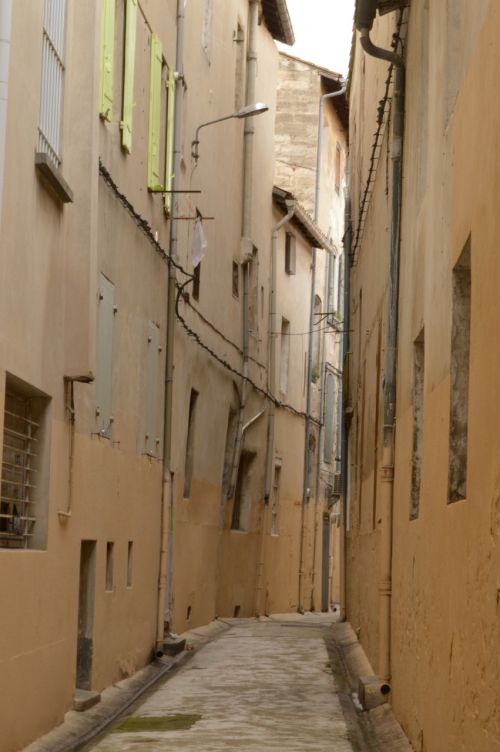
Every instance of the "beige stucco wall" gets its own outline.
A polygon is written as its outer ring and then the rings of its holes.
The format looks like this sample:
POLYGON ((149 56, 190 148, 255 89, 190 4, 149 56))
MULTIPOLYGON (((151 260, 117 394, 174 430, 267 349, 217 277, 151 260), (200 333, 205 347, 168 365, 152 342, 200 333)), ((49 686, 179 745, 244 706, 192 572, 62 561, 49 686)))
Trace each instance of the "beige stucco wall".
MULTIPOLYGON (((407 79, 398 347, 398 385, 394 496, 391 639, 393 707, 414 747, 432 752, 460 749, 487 752, 499 749, 498 680, 498 477, 496 357, 491 338, 498 317, 495 195, 498 178, 498 106, 490 96, 499 63, 499 49, 494 30, 500 18, 496 3, 429 4, 414 2, 409 17, 406 66, 407 79), (470 234, 471 244, 472 301, 471 306, 467 480, 467 499, 448 504, 450 381, 451 271, 470 234), (422 474, 419 517, 410 521, 411 467, 413 432, 413 343, 423 326, 425 331, 425 363, 422 474)), ((350 531, 348 537, 348 615, 377 671, 378 659, 378 616, 379 508, 374 489, 380 494, 380 427, 375 431, 377 405, 382 406, 381 386, 376 377, 378 328, 384 350, 388 207, 385 192, 385 160, 380 160, 363 240, 352 274, 351 396, 354 412, 350 435, 350 531)), ((369 153, 361 129, 371 130, 380 91, 380 61, 365 59, 365 83, 361 83, 362 51, 356 47, 350 109, 358 124, 352 150, 353 177, 352 196, 355 220, 369 153)), ((374 39, 386 40, 394 24, 394 15, 377 22, 374 39)))
MULTIPOLYGON (((123 6, 117 2, 114 97, 110 123, 98 118, 101 3, 68 4, 62 173, 74 193, 74 203, 61 206, 36 175, 33 162, 40 94, 33 81, 39 77, 43 2, 14 4, 6 173, 2 225, 0 404, 3 408, 5 371, 50 396, 47 507, 36 524, 48 528, 45 550, 1 550, 2 631, 0 687, 1 752, 13 752, 61 721, 72 702, 76 676, 80 557, 81 541, 95 541, 95 583, 91 688, 99 691, 149 662, 156 639, 161 514, 163 385, 166 336, 167 265, 98 172, 99 157, 136 211, 147 220, 162 247, 168 249, 169 225, 160 195, 147 192, 150 29, 159 35, 168 65, 175 59, 175 3, 141 2, 137 28, 132 153, 124 154, 120 141, 123 6), (98 435, 97 382, 74 383, 74 442, 71 454, 71 430, 64 377, 99 377, 97 352, 101 275, 114 284, 111 395, 113 423, 108 436, 98 435), (153 323, 159 330, 157 405, 159 442, 153 457, 146 454, 145 431, 148 396, 148 332, 153 323), (114 587, 106 589, 107 543, 114 543, 114 587), (127 583, 128 546, 133 543, 133 583, 127 583)), ((302 510, 304 418, 277 410, 276 455, 282 463, 278 536, 270 536, 270 507, 263 502, 268 416, 266 400, 249 389, 244 421, 264 411, 245 435, 244 449, 256 452, 248 487, 248 507, 242 531, 230 530, 232 503, 221 498, 228 409, 237 405, 242 381, 203 350, 176 323, 173 422, 174 523, 172 629, 179 632, 219 616, 254 615, 261 588, 265 591, 264 611, 297 609, 302 531, 304 608, 319 602, 318 549, 314 539, 323 508, 312 502, 302 510), (193 475, 189 500, 183 497, 190 389, 199 391, 193 447, 193 475)), ((205 343, 239 372, 242 368, 242 274, 239 297, 232 295, 232 261, 240 262, 243 122, 234 119, 202 131, 197 169, 191 159, 191 142, 198 124, 235 111, 238 48, 232 37, 239 24, 247 37, 248 0, 215 3, 210 54, 202 49, 203 3, 186 3, 185 86, 180 188, 202 192, 181 194, 175 209, 179 216, 194 216, 197 207, 206 218, 204 227, 209 246, 201 266, 200 300, 180 301, 180 312, 205 343)), ((249 377, 264 390, 267 386, 271 230, 282 215, 272 205, 274 130, 278 52, 264 22, 258 26, 256 99, 269 104, 269 112, 255 119, 252 240, 258 252, 256 327, 250 338, 249 377)), ((299 272, 288 287, 284 283, 284 227, 279 237, 280 308, 300 333, 308 330, 311 247, 298 231, 299 272)), ((288 401, 301 412, 305 406, 303 366, 308 337, 293 337, 288 401)), ((191 273, 192 221, 179 221, 178 261, 191 273)))
MULTIPOLYGON (((2 679, 0 683, 2 751, 16 750, 60 721, 71 704, 75 684, 80 552, 81 540, 96 540, 96 563, 92 689, 100 690, 149 662, 155 638, 159 540, 161 466, 143 455, 140 447, 145 393, 143 371, 148 321, 156 321, 165 333, 165 266, 97 176, 99 154, 123 185, 135 186, 134 168, 119 154, 117 112, 110 127, 101 124, 97 114, 100 12, 97 3, 68 5, 65 92, 63 126, 63 174, 74 193, 75 203, 62 207, 35 174, 34 160, 39 103, 38 83, 41 57, 42 2, 14 4, 10 69, 5 202, 2 217, 2 345, 1 349, 2 405, 6 370, 50 396, 50 465, 47 469, 46 511, 41 502, 38 525, 47 517, 47 546, 41 551, 0 551, 2 586, 2 679), (113 409, 115 420, 112 441, 95 435, 95 384, 75 384, 75 425, 71 517, 60 517, 58 510, 66 511, 69 503, 69 426, 63 377, 96 374, 95 352, 98 278, 101 271, 114 281, 118 311, 115 318, 113 378, 113 409), (106 542, 114 542, 114 589, 105 591, 106 542), (127 586, 127 547, 133 542, 133 580, 127 586)), ((138 195, 130 196, 141 211, 149 211, 138 195)), ((162 218, 161 240, 167 240, 167 223, 162 218)), ((162 21, 171 40, 172 31, 163 12, 162 21)), ((149 216, 154 223, 154 208, 149 216)))

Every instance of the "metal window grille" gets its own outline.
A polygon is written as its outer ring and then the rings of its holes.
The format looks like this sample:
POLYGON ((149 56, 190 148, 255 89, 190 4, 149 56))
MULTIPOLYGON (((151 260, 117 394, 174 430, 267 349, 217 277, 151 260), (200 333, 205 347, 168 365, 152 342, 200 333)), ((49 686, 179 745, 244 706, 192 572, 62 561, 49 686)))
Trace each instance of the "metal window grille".
POLYGON ((37 452, 39 424, 33 420, 29 398, 8 392, 5 399, 2 472, 1 480, 0 525, 0 547, 27 548, 36 520, 34 515, 35 467, 37 452))
POLYGON ((64 65, 65 9, 67 0, 45 0, 44 5, 43 28, 42 61, 40 112, 37 148, 39 152, 47 154, 56 167, 60 167, 62 162, 61 149, 61 128, 63 95, 64 65))

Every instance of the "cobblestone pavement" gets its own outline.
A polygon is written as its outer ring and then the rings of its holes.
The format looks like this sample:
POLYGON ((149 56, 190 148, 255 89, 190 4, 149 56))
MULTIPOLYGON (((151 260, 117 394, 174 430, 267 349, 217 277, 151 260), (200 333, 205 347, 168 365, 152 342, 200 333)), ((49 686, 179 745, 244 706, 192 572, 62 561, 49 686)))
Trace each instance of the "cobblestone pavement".
POLYGON ((218 752, 224 750, 246 750, 250 752, 273 750, 309 752, 354 752, 360 747, 351 745, 349 730, 342 709, 325 642, 329 631, 324 617, 309 615, 262 621, 240 620, 218 638, 205 646, 186 664, 171 676, 125 719, 92 748, 93 752, 159 752, 175 750, 196 750, 200 752, 218 752))

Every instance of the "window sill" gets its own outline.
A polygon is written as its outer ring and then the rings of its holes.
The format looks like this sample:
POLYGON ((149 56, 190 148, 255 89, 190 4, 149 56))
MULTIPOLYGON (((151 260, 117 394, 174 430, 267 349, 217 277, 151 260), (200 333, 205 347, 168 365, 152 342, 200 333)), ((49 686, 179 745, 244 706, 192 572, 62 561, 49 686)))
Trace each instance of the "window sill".
POLYGON ((74 199, 72 191, 60 172, 54 165, 46 154, 42 152, 35 152, 35 167, 37 171, 58 199, 63 203, 71 203, 74 199))

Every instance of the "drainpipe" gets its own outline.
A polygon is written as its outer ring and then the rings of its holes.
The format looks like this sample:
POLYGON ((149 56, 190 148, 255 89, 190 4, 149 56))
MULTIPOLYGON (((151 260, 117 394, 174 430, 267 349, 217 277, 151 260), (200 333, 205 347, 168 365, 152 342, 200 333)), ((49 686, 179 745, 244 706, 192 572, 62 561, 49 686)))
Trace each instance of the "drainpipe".
MULTIPOLYGON (((243 284, 243 326, 242 369, 243 377, 236 440, 234 449, 231 482, 228 498, 232 498, 235 492, 239 462, 243 443, 243 427, 248 388, 249 334, 249 309, 248 311, 250 265, 253 253, 252 230, 252 223, 253 159, 254 117, 245 118, 244 139, 243 174, 242 218, 242 234, 241 241, 243 284)), ((250 0, 249 5, 248 30, 247 74, 245 106, 255 103, 255 94, 257 70, 257 58, 256 43, 259 15, 260 0, 250 0)))
MULTIPOLYGON (((319 224, 320 197, 321 183, 321 168, 323 144, 323 117, 325 101, 342 96, 346 93, 347 83, 343 80, 341 89, 321 96, 319 102, 316 169, 315 184, 314 221, 319 224)), ((323 431, 324 396, 325 360, 325 351, 326 331, 324 326, 320 346, 321 351, 320 378, 320 399, 315 489, 315 501, 319 501, 321 463, 321 454, 323 431)), ((316 560, 318 525, 316 511, 315 516, 311 589, 311 607, 314 611, 314 594, 316 571, 316 560)), ((305 479, 309 476, 310 466, 310 453, 308 445, 308 428, 306 434, 306 443, 304 454, 305 479)), ((309 326, 309 350, 312 359, 312 326, 309 326)), ((324 290, 328 291, 328 263, 324 290)), ((315 290, 311 296, 311 304, 314 310, 315 290)), ((324 293, 324 299, 326 304, 329 296, 324 293)), ((327 250, 327 258, 331 258, 331 252, 327 250)), ((314 255, 312 264, 316 264, 316 256, 314 255)), ((308 387, 309 393, 311 389, 309 378, 308 387)), ((309 407, 306 414, 310 413, 309 407)), ((314 324, 314 315, 312 319, 314 324)))
MULTIPOLYGON (((347 408, 349 397, 349 385, 348 380, 344 380, 345 373, 349 374, 349 368, 346 369, 346 360, 349 356, 350 339, 349 335, 350 321, 350 270, 352 259, 352 243, 351 200, 348 193, 345 198, 344 269, 343 292, 343 326, 342 349, 342 372, 343 378, 341 408, 342 421, 341 426, 341 489, 342 507, 340 548, 341 576, 340 589, 341 600, 340 607, 340 619, 345 621, 346 615, 347 591, 346 573, 347 569, 346 544, 346 537, 349 522, 348 495, 349 491, 348 482, 348 430, 349 422, 347 414, 347 408)), ((349 165, 346 170, 349 172, 349 165)), ((347 180, 349 185, 349 176, 347 180)))
MULTIPOLYGON (((368 23, 358 27, 361 35, 360 42, 366 53, 374 57, 391 62, 396 68, 393 98, 392 156, 391 179, 392 192, 388 282, 387 334, 384 379, 384 415, 381 488, 379 611, 379 676, 385 681, 389 681, 391 673, 391 607, 392 585, 392 537, 393 515, 395 416, 396 408, 396 362, 399 274, 403 137, 404 125, 404 94, 405 82, 403 58, 394 52, 382 49, 373 44, 369 35, 372 24, 368 23)), ((376 6, 373 2, 373 13, 376 6)))
MULTIPOLYGON (((260 557, 257 567, 257 573, 255 593, 255 612, 258 617, 264 612, 265 605, 263 598, 264 593, 263 580, 265 565, 265 540, 267 524, 267 510, 272 491, 273 476, 275 413, 275 404, 270 401, 268 409, 268 431, 263 516, 260 534, 260 557)), ((276 262, 279 231, 293 216, 296 206, 296 202, 292 200, 285 200, 288 212, 273 229, 271 241, 271 272, 269 304, 269 322, 268 326, 269 350, 268 391, 274 398, 276 394, 276 341, 277 337, 276 304, 276 289, 277 285, 276 276, 277 263, 276 262)))
MULTIPOLYGON (((166 628, 170 631, 172 616, 173 592, 173 544, 174 522, 174 475, 172 467, 172 425, 174 354, 174 338, 176 283, 176 269, 171 263, 168 269, 168 285, 164 409, 163 453, 163 474, 161 508, 161 534, 156 648, 157 654, 161 654, 166 628)), ((177 231, 176 191, 179 186, 179 177, 181 173, 182 143, 182 117, 184 93, 184 75, 183 62, 185 6, 184 0, 177 1, 176 73, 173 150, 172 209, 170 223, 170 254, 173 259, 177 259, 177 231)))
POLYGON ((0 0, 0 225, 3 206, 3 192, 5 165, 5 150, 7 123, 8 95, 8 81, 9 75, 10 53, 12 18, 12 0, 0 0))

